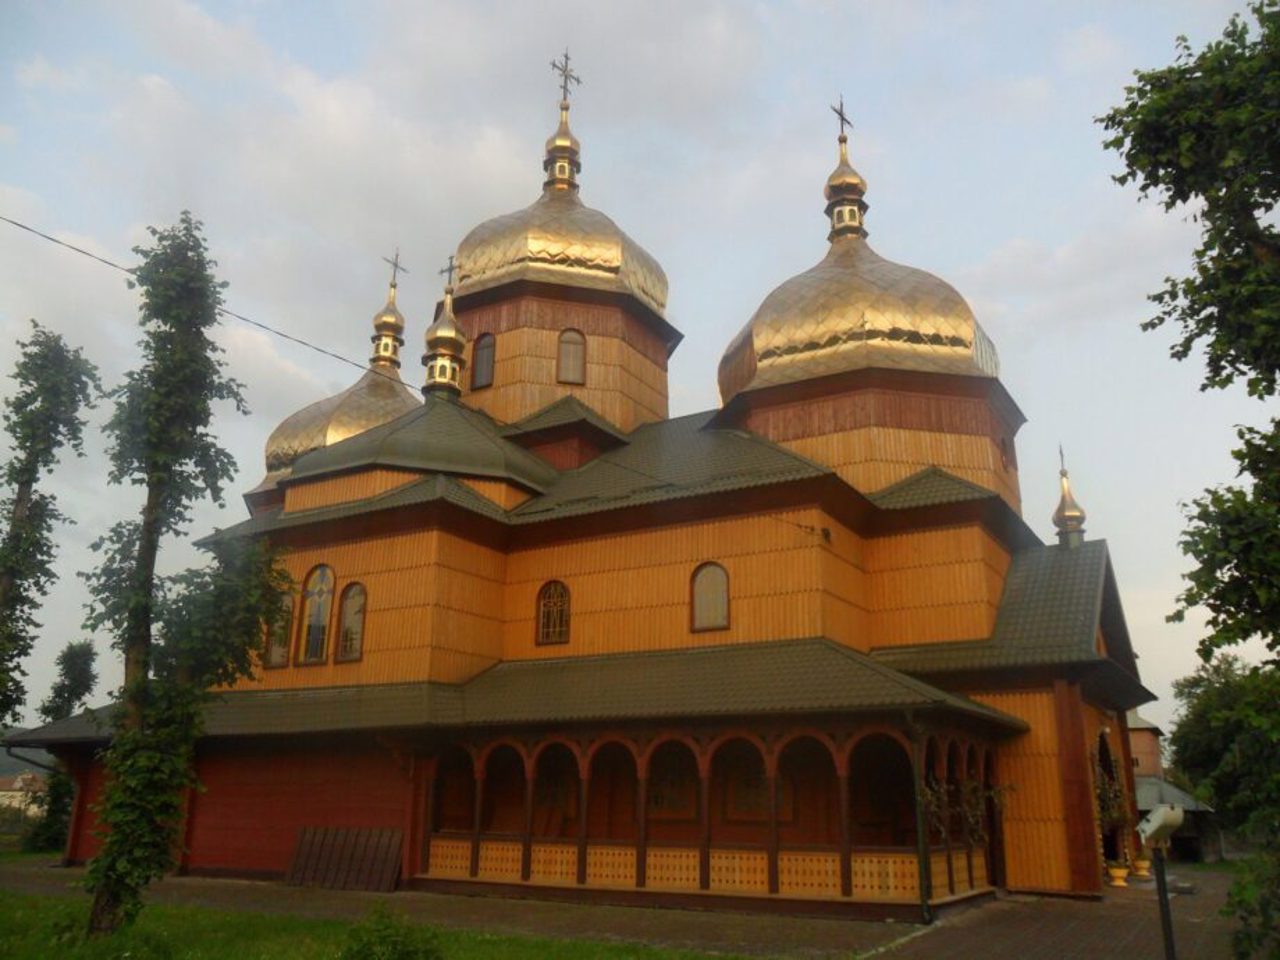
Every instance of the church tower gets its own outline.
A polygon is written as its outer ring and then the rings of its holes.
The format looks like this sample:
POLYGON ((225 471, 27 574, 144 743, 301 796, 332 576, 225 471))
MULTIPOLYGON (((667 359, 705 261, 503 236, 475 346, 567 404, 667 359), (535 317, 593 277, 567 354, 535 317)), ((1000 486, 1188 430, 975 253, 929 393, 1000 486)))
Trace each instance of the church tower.
POLYGON ((830 247, 820 264, 774 288, 723 354, 717 375, 724 406, 721 421, 738 425, 829 466, 860 492, 872 494, 933 466, 998 494, 1016 510, 1021 506, 1013 437, 1025 418, 999 382, 997 350, 958 291, 926 271, 884 260, 866 243, 866 182, 849 161, 846 117, 841 102, 838 161, 824 188, 830 247))
POLYGON ((552 65, 561 77, 560 123, 545 144, 543 193, 527 208, 486 221, 467 234, 456 251, 458 278, 452 307, 468 343, 467 374, 462 384, 462 401, 506 424, 522 421, 557 401, 571 396, 623 431, 666 418, 668 411, 667 360, 682 337, 664 318, 668 283, 661 266, 606 215, 585 205, 579 196, 580 144, 569 127, 570 89, 579 79, 569 66, 568 52, 552 65))

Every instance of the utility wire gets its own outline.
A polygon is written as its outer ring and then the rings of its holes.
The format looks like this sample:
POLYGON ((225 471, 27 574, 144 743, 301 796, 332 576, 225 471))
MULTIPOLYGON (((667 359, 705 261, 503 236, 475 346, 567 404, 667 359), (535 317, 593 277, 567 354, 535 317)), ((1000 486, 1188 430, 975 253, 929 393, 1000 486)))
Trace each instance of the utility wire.
MULTIPOLYGON (((403 382, 399 377, 388 374, 377 368, 350 358, 230 309, 219 306, 216 311, 221 315, 241 321, 278 337, 364 371, 371 372, 397 382, 403 382)), ((29 225, 0 214, 0 220, 42 239, 103 264, 128 275, 136 275, 136 269, 125 266, 41 231, 29 225)))
MULTIPOLYGON (((241 321, 271 334, 367 372, 371 372, 399 383, 404 382, 397 376, 389 375, 376 367, 359 362, 237 312, 221 306, 216 309, 219 314, 241 321)), ((103 264, 125 274, 134 275, 137 269, 127 267, 41 231, 29 225, 0 214, 0 220, 42 239, 103 264)), ((629 465, 610 460, 612 466, 644 477, 662 485, 680 487, 666 478, 659 477, 629 465)), ((824 528, 820 531, 809 524, 802 524, 769 514, 769 518, 795 527, 814 536, 820 532, 827 541, 831 534, 824 528)))

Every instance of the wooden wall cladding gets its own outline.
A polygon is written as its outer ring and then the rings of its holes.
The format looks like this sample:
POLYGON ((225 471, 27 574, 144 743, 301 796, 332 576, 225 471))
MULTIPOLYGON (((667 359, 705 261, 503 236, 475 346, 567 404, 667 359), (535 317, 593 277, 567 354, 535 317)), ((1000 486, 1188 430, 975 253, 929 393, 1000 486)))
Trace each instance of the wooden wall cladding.
POLYGON ((1047 689, 1011 692, 970 692, 969 697, 1029 722, 1032 730, 998 746, 996 765, 998 784, 1010 787, 1004 799, 1003 823, 1007 886, 1012 889, 1066 891, 1072 890, 1067 844, 1067 828, 1063 800, 1059 736, 1053 691, 1047 689))
POLYGON ((521 329, 538 329, 557 332, 567 329, 578 329, 589 338, 599 336, 616 338, 665 372, 667 364, 667 349, 661 338, 644 323, 617 305, 595 304, 524 295, 474 307, 463 307, 456 313, 470 343, 483 333, 498 335, 521 329))
POLYGON ((868 576, 866 605, 869 612, 869 632, 876 647, 930 642, 971 640, 990 637, 1011 557, 988 532, 977 524, 875 538, 864 543, 863 556, 868 576))
POLYGON ((421 479, 421 474, 410 471, 383 469, 378 468, 358 471, 334 477, 289 485, 285 491, 284 508, 286 512, 306 510, 373 497, 421 479))
POLYGON ((505 612, 504 653, 506 658, 556 657, 809 637, 822 633, 823 592, 820 579, 823 543, 816 531, 822 524, 820 512, 813 510, 780 511, 777 515, 733 518, 574 541, 512 552, 509 558, 505 612), (730 627, 726 630, 691 632, 689 604, 690 578, 697 565, 711 559, 725 566, 730 578, 730 627), (533 643, 537 591, 549 579, 563 580, 571 591, 570 645, 539 647, 533 643))
POLYGON ((862 492, 875 492, 907 478, 932 465, 999 494, 1016 511, 1020 510, 1020 495, 1016 470, 1002 468, 999 445, 988 436, 976 434, 952 434, 922 430, 876 426, 782 440, 782 445, 834 469, 842 479, 862 492))
POLYGON ((502 422, 514 422, 527 417, 564 396, 575 396, 626 432, 642 423, 665 419, 668 410, 666 372, 616 338, 604 336, 587 336, 585 383, 577 385, 556 382, 559 330, 519 329, 498 335, 496 342, 493 386, 474 391, 464 391, 463 401, 502 422))
MULTIPOLYGON (((443 531, 417 530, 373 536, 365 540, 313 545, 288 551, 283 559, 288 572, 300 586, 309 571, 321 562, 334 569, 335 599, 330 618, 329 658, 322 664, 260 670, 255 678, 239 682, 237 689, 284 689, 333 685, 403 682, 431 679, 454 683, 467 679, 496 662, 501 653, 504 586, 506 559, 502 553, 443 531), (367 590, 363 656, 355 662, 335 662, 333 656, 339 612, 336 599, 350 582, 361 582, 367 590)), ((299 633, 295 622, 291 640, 296 647, 299 633)), ((295 600, 295 620, 301 604, 295 600)))
POLYGON ((512 510, 532 497, 531 493, 505 481, 473 478, 461 478, 461 482, 492 502, 506 510, 512 510))
POLYGON ((233 747, 202 746, 196 768, 203 790, 194 796, 195 813, 188 836, 190 869, 228 869, 284 874, 291 864, 300 829, 307 827, 402 829, 411 786, 408 777, 396 766, 389 752, 367 744, 345 748, 328 743, 321 747, 247 745, 241 742, 233 747))

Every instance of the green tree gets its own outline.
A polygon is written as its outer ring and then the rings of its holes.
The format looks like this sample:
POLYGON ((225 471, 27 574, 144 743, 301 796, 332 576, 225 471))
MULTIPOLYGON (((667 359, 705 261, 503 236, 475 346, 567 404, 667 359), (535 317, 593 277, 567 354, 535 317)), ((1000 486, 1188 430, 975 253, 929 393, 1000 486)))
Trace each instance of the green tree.
MULTIPOLYGON (((1202 389, 1222 388, 1242 380, 1249 394, 1266 404, 1275 400, 1280 374, 1280 235, 1273 216, 1280 197, 1280 1, 1262 0, 1250 6, 1251 18, 1232 16, 1221 38, 1196 51, 1180 36, 1171 67, 1137 73, 1123 104, 1099 119, 1110 135, 1104 143, 1122 156, 1126 170, 1116 180, 1136 184, 1144 197, 1155 195, 1167 210, 1185 210, 1202 228, 1190 276, 1166 278, 1164 288, 1151 297, 1157 312, 1143 327, 1177 326, 1181 335, 1170 351, 1180 361, 1202 347, 1207 364, 1202 389)), ((1189 761, 1200 735, 1232 737, 1229 749, 1267 759, 1246 794, 1226 801, 1258 833, 1265 853, 1233 890, 1231 907, 1240 921, 1235 944, 1236 957, 1280 956, 1280 932, 1268 919, 1280 914, 1280 768, 1280 699, 1255 696, 1258 691, 1276 691, 1280 659, 1280 422, 1273 417, 1266 428, 1238 428, 1238 483, 1206 491, 1191 503, 1180 547, 1193 564, 1171 619, 1180 621, 1192 607, 1208 612, 1208 630, 1198 646, 1201 658, 1210 665, 1219 652, 1253 638, 1262 640, 1270 654, 1262 668, 1249 672, 1247 695, 1191 722, 1183 754, 1189 761)), ((1206 697, 1219 677, 1187 677, 1186 694, 1203 686, 1206 697)), ((1242 773, 1220 764, 1208 775, 1210 786, 1242 773)))
MULTIPOLYGON (((58 676, 49 695, 42 703, 38 711, 41 719, 48 723, 68 718, 85 704, 97 684, 96 661, 97 654, 90 640, 68 642, 57 658, 58 676)), ((38 818, 30 831, 23 839, 24 848, 31 851, 61 850, 65 845, 74 797, 74 785, 69 775, 61 770, 49 775, 41 800, 38 818)))
POLYGON ((215 405, 225 402, 246 413, 238 382, 228 377, 211 333, 218 322, 223 285, 215 279, 200 224, 185 210, 175 227, 150 230, 154 245, 134 249, 141 260, 130 284, 141 290, 142 362, 112 394, 116 408, 106 428, 111 440, 111 481, 142 486, 146 495, 137 521, 117 523, 95 546, 103 557, 97 569, 85 575, 91 597, 89 627, 109 629, 124 659, 124 680, 110 748, 105 755, 109 783, 98 812, 105 831, 103 848, 90 867, 88 883, 94 895, 88 926, 92 934, 109 933, 137 916, 144 887, 171 868, 182 814, 183 789, 193 783, 191 759, 198 730, 202 685, 227 680, 250 668, 250 660, 231 653, 227 646, 260 644, 264 621, 281 615, 278 593, 267 610, 252 605, 275 587, 249 589, 241 574, 274 569, 270 557, 249 561, 224 555, 208 572, 191 574, 168 585, 156 576, 156 561, 162 538, 183 532, 193 504, 206 495, 220 504, 223 487, 234 475, 234 461, 211 434, 215 405), (240 593, 216 595, 237 606, 219 612, 227 636, 209 644, 208 610, 190 592, 201 576, 200 587, 231 581, 240 593), (154 643, 157 625, 163 644, 159 651, 154 643), (253 631, 244 625, 257 616, 253 631))
POLYGON ((11 457, 0 470, 0 480, 6 492, 0 508, 9 520, 0 544, 0 721, 15 720, 26 698, 21 661, 30 653, 38 625, 34 615, 53 578, 53 528, 62 518, 52 496, 38 488, 41 477, 51 472, 64 445, 82 455, 83 416, 100 387, 95 366, 76 349, 70 349, 62 337, 32 322, 31 339, 19 343, 20 354, 13 377, 18 389, 5 401, 3 420, 11 445, 11 457))

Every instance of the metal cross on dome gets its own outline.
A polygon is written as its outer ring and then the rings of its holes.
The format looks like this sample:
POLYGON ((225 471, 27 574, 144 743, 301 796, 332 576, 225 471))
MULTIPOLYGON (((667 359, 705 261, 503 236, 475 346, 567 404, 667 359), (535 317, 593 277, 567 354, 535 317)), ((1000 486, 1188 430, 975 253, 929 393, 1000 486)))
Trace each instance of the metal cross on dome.
POLYGON ((581 85, 582 79, 570 68, 570 56, 567 47, 561 60, 552 59, 551 64, 552 70, 561 76, 561 82, 562 100, 567 102, 571 83, 581 85))
POLYGON ((407 274, 409 271, 400 264, 398 247, 397 247, 393 258, 382 257, 383 261, 392 266, 392 273, 391 286, 396 288, 398 274, 402 272, 407 274))
POLYGON ((841 137, 845 135, 846 127, 851 129, 853 125, 845 112, 843 97, 841 94, 838 105, 832 105, 830 108, 838 117, 840 125, 840 131, 841 137))
POLYGON ((455 259, 455 255, 449 255, 447 266, 438 271, 438 275, 446 276, 446 281, 448 286, 452 286, 454 274, 456 270, 455 259))

